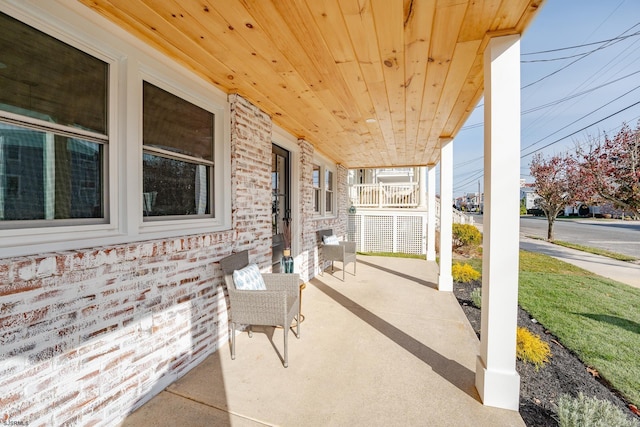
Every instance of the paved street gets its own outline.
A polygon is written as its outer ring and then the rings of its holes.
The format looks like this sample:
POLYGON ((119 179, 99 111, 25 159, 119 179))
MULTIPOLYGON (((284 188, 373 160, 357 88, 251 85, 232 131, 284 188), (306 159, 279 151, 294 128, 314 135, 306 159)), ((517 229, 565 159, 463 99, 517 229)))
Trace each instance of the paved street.
MULTIPOLYGON (((556 220, 554 227, 554 239, 607 250, 631 256, 640 259, 640 221, 586 219, 560 219, 556 220)), ((521 217, 520 226, 521 235, 546 238, 547 234, 547 220, 543 217, 521 217)))
MULTIPOLYGON (((576 219, 557 219, 554 226, 554 239, 606 250, 631 256, 640 259, 640 221, 630 221, 574 218, 576 219)), ((540 238, 547 238, 547 221, 545 217, 535 217, 527 216, 520 219, 520 235, 540 238)), ((474 215, 475 223, 482 224, 483 219, 481 215, 474 215)))

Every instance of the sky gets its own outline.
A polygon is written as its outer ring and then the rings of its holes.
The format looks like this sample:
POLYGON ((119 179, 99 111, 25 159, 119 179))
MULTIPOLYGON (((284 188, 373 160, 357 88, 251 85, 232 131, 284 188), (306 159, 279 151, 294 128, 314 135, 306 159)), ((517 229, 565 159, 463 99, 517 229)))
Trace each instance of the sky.
MULTIPOLYGON (((613 136, 625 122, 634 128, 640 117, 640 0, 547 0, 521 39, 521 178, 533 183, 529 168, 533 153, 538 152, 546 157, 569 151, 575 151, 576 144, 584 144, 590 139, 602 137, 603 133, 613 136)), ((483 99, 478 105, 454 140, 454 197, 477 192, 480 184, 480 191, 484 191, 483 174, 483 99)))

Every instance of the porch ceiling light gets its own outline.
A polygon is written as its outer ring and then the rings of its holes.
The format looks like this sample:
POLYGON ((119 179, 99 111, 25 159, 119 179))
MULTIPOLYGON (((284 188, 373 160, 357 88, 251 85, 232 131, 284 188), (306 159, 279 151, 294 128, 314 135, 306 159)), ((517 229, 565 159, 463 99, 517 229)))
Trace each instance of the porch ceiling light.
POLYGON ((378 121, 374 118, 368 118, 364 121, 366 121, 366 123, 375 123, 378 121))

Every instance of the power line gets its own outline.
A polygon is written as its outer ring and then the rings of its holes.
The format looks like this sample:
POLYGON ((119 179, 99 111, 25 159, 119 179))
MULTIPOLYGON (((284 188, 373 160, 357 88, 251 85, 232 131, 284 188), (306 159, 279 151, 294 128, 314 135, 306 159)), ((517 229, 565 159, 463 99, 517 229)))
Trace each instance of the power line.
POLYGON ((483 156, 479 157, 477 157, 466 161, 458 164, 453 165, 456 167, 461 167, 466 166, 470 164, 474 163, 479 160, 483 160, 483 156))
POLYGON ((546 104, 531 108, 523 111, 522 114, 527 114, 541 109, 560 104, 561 103, 572 99, 592 92, 596 90, 607 86, 634 75, 640 73, 640 70, 634 72, 619 78, 595 87, 578 93, 567 96, 558 100, 552 101, 546 104))
MULTIPOLYGON (((590 93, 594 91, 625 79, 632 76, 640 73, 640 70, 634 72, 614 80, 605 83, 587 90, 558 99, 545 104, 544 104, 522 111, 521 114, 522 115, 528 114, 548 107, 554 106, 580 96, 590 93)), ((484 122, 477 123, 465 126, 460 129, 461 131, 468 130, 480 127, 484 125, 484 122)))
MULTIPOLYGON (((538 54, 554 52, 579 48, 588 46, 593 45, 614 42, 618 42, 624 40, 628 38, 633 37, 640 35, 640 31, 629 35, 616 37, 611 39, 595 42, 561 48, 547 50, 543 51, 527 53, 521 53, 521 56, 537 55, 538 54)), ((585 52, 574 55, 565 57, 548 59, 532 60, 520 61, 523 63, 539 62, 554 61, 563 59, 567 59, 578 56, 586 54, 585 52)), ((595 49, 594 51, 599 50, 595 49)))
POLYGON ((530 156, 530 155, 542 150, 580 132, 589 128, 594 125, 610 118, 639 104, 640 104, 640 101, 638 101, 610 115, 599 120, 576 131, 570 134, 556 140, 546 145, 521 156, 520 159, 530 156))
POLYGON ((523 151, 528 149, 563 130, 572 125, 605 107, 625 96, 636 90, 640 88, 640 86, 636 86, 636 87, 619 96, 595 109, 570 123, 550 134, 527 146, 520 150, 523 151))
MULTIPOLYGON (((628 50, 640 40, 635 40, 631 45, 626 47, 623 51, 619 52, 615 57, 603 65, 586 80, 584 81, 570 92, 569 95, 586 86, 590 81, 594 81, 598 75, 606 75, 606 69, 614 67, 614 59, 619 63, 623 60, 623 54, 625 59, 630 58, 632 55, 624 53, 628 50)), ((523 132, 530 128, 550 115, 557 109, 553 108, 549 110, 523 128, 523 132)), ((577 99, 571 106, 564 107, 564 112, 577 103, 577 99)), ((621 73, 620 69, 616 74, 621 73)), ((611 78, 615 77, 615 74, 610 77, 611 78)), ((627 69, 630 65, 625 66, 627 69)))
POLYGON ((455 191, 459 191, 461 187, 464 187, 472 183, 473 183, 484 176, 484 169, 481 169, 477 174, 470 178, 469 178, 464 182, 461 184, 459 184, 453 189, 455 193, 455 191))
MULTIPOLYGON (((534 85, 560 72, 595 52, 603 49, 611 45, 605 44, 594 50, 587 53, 579 58, 556 70, 548 74, 533 82, 521 87, 521 89, 525 89, 534 85)), ((619 35, 621 36, 632 29, 639 25, 640 23, 637 23, 619 35)))

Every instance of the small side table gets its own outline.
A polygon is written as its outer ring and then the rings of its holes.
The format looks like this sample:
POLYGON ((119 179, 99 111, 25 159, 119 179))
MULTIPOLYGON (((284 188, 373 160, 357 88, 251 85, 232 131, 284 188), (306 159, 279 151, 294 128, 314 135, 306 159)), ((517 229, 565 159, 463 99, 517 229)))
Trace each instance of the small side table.
POLYGON ((299 309, 300 317, 299 322, 302 323, 305 319, 304 315, 302 313, 302 292, 305 288, 306 290, 306 283, 304 282, 303 281, 300 285, 300 305, 299 309))

